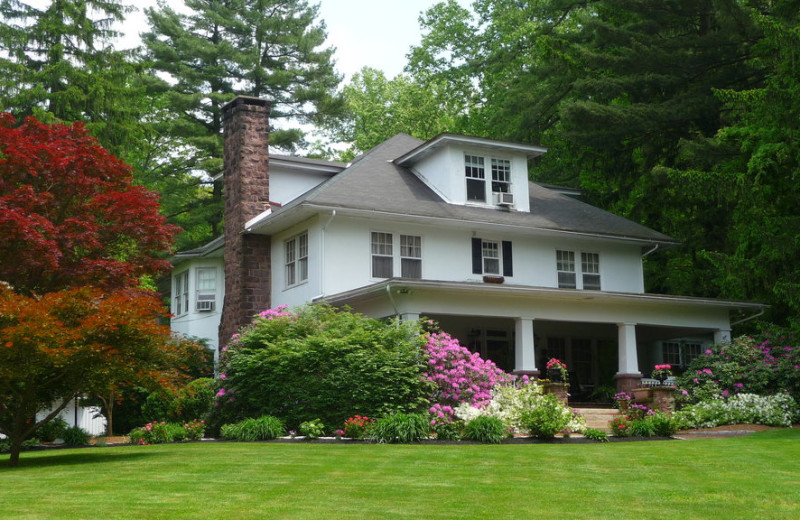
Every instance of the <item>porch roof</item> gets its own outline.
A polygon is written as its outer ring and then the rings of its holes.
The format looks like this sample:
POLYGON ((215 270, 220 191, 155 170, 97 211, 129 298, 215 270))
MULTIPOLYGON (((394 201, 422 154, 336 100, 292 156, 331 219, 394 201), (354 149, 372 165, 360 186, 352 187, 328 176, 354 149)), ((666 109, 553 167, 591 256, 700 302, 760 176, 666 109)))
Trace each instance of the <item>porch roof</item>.
POLYGON ((417 292, 446 292, 465 296, 476 295, 513 298, 530 297, 538 300, 564 303, 575 302, 586 303, 594 300, 597 304, 612 303, 624 303, 652 307, 676 305, 701 308, 727 309, 734 320, 731 325, 748 320, 764 312, 769 306, 761 303, 709 298, 641 293, 629 293, 602 291, 568 289, 476 282, 460 282, 432 280, 392 278, 344 292, 316 298, 313 302, 325 302, 335 305, 347 305, 363 300, 373 299, 382 293, 402 295, 417 292))

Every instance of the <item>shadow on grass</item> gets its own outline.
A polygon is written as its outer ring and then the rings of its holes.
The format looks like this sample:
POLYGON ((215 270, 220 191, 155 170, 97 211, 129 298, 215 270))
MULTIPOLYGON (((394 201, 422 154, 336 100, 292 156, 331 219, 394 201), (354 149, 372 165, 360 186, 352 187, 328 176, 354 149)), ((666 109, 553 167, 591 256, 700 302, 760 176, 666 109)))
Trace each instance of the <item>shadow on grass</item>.
POLYGON ((143 450, 139 450, 127 452, 118 450, 111 452, 104 450, 93 450, 78 450, 73 452, 65 453, 58 450, 42 455, 40 451, 36 456, 26 456, 37 452, 23 452, 20 457, 19 466, 15 468, 10 467, 7 459, 0 462, 0 471, 7 471, 22 470, 30 468, 64 466, 113 462, 127 462, 150 457, 158 454, 143 450))

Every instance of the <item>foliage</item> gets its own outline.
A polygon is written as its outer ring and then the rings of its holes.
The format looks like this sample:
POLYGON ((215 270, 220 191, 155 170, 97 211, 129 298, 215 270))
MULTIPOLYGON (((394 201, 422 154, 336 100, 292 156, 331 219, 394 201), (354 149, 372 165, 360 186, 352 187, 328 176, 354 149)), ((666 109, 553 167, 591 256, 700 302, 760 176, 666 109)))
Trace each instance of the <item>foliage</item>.
POLYGON ((630 435, 630 421, 629 417, 624 415, 619 416, 615 417, 609 422, 609 427, 611 430, 613 436, 618 437, 626 437, 630 435))
POLYGON ((569 377, 566 364, 559 360, 555 358, 551 358, 546 364, 546 368, 548 372, 548 376, 553 373, 557 377, 551 377, 551 379, 559 382, 568 383, 569 377))
POLYGON ((591 428, 586 428, 583 432, 583 436, 588 439, 596 441, 603 443, 609 442, 608 435, 605 431, 597 429, 591 428))
POLYGON ((67 427, 63 432, 62 436, 65 446, 84 446, 89 444, 90 435, 83 429, 77 426, 67 427))
POLYGON ((205 421, 203 420, 194 419, 184 424, 185 436, 186 440, 200 440, 204 437, 205 429, 205 421))
POLYGON ((43 442, 52 442, 63 437, 65 431, 68 427, 68 423, 58 416, 52 420, 38 427, 34 433, 34 437, 43 442))
POLYGON ((309 439, 317 439, 325 433, 325 428, 323 423, 318 419, 313 419, 315 420, 301 422, 299 426, 299 433, 309 439))
POLYGON ((499 444, 510 435, 509 431, 498 417, 485 416, 479 416, 466 423, 462 438, 488 444, 499 444))
POLYGON ((0 248, 0 280, 13 282, 15 290, 25 294, 50 292, 69 287, 92 285, 108 289, 138 286, 140 276, 168 270, 171 265, 160 257, 169 250, 176 228, 167 224, 159 213, 156 195, 133 184, 130 169, 102 148, 89 136, 82 123, 45 125, 29 117, 18 127, 10 114, 0 114, 0 235, 3 239, 0 248))
MULTIPOLYGON (((37 438, 31 438, 26 440, 21 443, 21 449, 29 449, 34 448, 40 445, 40 440, 37 438)), ((0 440, 0 453, 10 453, 12 450, 12 445, 11 441, 7 440, 0 440)))
POLYGON ((572 415, 570 411, 559 401, 557 397, 551 394, 543 395, 537 406, 523 411, 520 415, 520 424, 523 430, 527 431, 532 436, 539 439, 549 439, 562 432, 567 429, 572 415))
POLYGON ((653 426, 655 435, 662 437, 671 437, 678 431, 681 423, 679 419, 670 415, 659 412, 654 415, 649 417, 649 420, 653 426))
POLYGON ((632 437, 651 437, 655 435, 655 426, 648 415, 642 418, 630 421, 628 428, 628 435, 632 437))
POLYGON ((428 418, 425 414, 396 412, 379 419, 374 423, 369 433, 369 437, 372 441, 380 443, 410 443, 417 442, 429 436, 431 429, 428 418))
POLYGON ((751 393, 767 395, 785 391, 800 396, 800 347, 794 337, 786 336, 764 335, 760 337, 737 337, 730 343, 717 344, 706 350, 704 354, 693 360, 687 370, 677 381, 679 387, 683 389, 681 398, 684 402, 693 403, 740 393, 751 393))
POLYGON ((585 426, 585 420, 579 415, 575 414, 552 395, 544 395, 540 385, 524 381, 520 386, 511 386, 497 385, 492 392, 492 400, 482 409, 463 403, 456 408, 454 412, 458 418, 468 422, 479 416, 487 416, 496 417, 502 420, 506 428, 518 432, 528 432, 527 428, 522 419, 523 415, 541 407, 552 408, 555 414, 566 422, 564 427, 559 430, 582 431, 585 426), (551 402, 555 398, 555 403, 551 402))
POLYGON ((195 419, 184 424, 162 421, 153 421, 140 428, 136 428, 129 433, 131 443, 136 444, 159 444, 171 442, 178 442, 186 440, 199 440, 203 438, 205 427, 204 421, 195 419))
POLYGON ((729 424, 762 424, 774 426, 790 426, 800 418, 800 408, 795 400, 787 394, 778 394, 771 396, 761 396, 753 394, 743 393, 723 398, 713 399, 686 406, 676 413, 682 424, 690 428, 706 428, 729 424))
POLYGON ((362 439, 368 436, 369 430, 374 422, 374 419, 365 416, 355 415, 345 420, 343 430, 343 436, 354 439, 362 439))
POLYGON ((221 429, 221 433, 224 438, 229 439, 243 441, 250 441, 271 440, 284 435, 285 429, 282 421, 276 417, 270 416, 262 416, 258 418, 248 418, 233 424, 223 425, 221 429))
POLYGON ((326 424, 341 424, 356 411, 361 415, 380 416, 396 411, 412 412, 424 409, 430 386, 421 375, 424 368, 420 353, 425 338, 419 335, 419 326, 415 323, 383 322, 323 305, 308 305, 291 312, 285 309, 265 311, 252 324, 241 331, 224 350, 220 370, 225 382, 217 393, 219 406, 214 414, 230 417, 243 417, 270 414, 283 418, 290 426, 318 418, 326 424))
POLYGON ((0 286, 0 369, 0 431, 19 443, 36 428, 53 419, 76 396, 119 382, 127 382, 153 388, 175 383, 182 377, 176 363, 184 356, 178 346, 170 342, 170 329, 156 321, 165 314, 160 301, 154 294, 131 290, 103 293, 96 289, 70 289, 37 297, 21 295, 4 286, 0 286), (36 423, 28 420, 53 403, 57 404, 47 416, 36 423))
POLYGON ((209 415, 214 403, 216 390, 218 383, 212 378, 200 378, 190 382, 185 386, 176 390, 168 389, 160 389, 148 395, 142 407, 142 415, 146 421, 165 421, 184 420, 188 418, 204 418, 209 415))
POLYGON ((456 406, 462 402, 481 407, 488 403, 492 396, 492 389, 499 384, 510 383, 514 378, 498 368, 492 361, 482 359, 478 353, 473 353, 459 344, 458 340, 445 333, 433 333, 428 335, 425 350, 428 361, 428 366, 425 375, 427 381, 437 385, 430 401, 443 405, 456 406))

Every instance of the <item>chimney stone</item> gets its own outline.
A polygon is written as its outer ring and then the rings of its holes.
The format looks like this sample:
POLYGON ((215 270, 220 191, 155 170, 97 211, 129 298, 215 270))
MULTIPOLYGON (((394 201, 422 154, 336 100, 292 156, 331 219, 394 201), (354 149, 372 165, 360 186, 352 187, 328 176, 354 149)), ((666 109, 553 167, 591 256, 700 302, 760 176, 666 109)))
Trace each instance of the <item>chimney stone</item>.
POLYGON ((224 202, 224 258, 225 294, 219 331, 219 346, 224 346, 239 328, 251 322, 254 315, 271 306, 271 262, 270 253, 271 237, 245 233, 244 224, 269 208, 269 123, 270 105, 267 100, 251 97, 239 96, 222 107, 224 148, 223 170, 224 202))

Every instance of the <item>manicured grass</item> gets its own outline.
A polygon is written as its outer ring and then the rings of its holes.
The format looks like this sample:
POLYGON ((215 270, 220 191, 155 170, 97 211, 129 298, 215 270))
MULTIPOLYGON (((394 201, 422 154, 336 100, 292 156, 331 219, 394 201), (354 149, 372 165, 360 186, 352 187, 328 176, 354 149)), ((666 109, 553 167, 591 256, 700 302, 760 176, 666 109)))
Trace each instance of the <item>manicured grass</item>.
POLYGON ((203 443, 151 446, 134 446, 23 453, 19 469, 7 468, 8 455, 0 456, 0 517, 19 519, 169 519, 192 518, 217 519, 362 519, 367 518, 528 519, 795 519, 800 517, 800 430, 774 430, 746 437, 579 445, 373 445, 246 443, 203 443))

